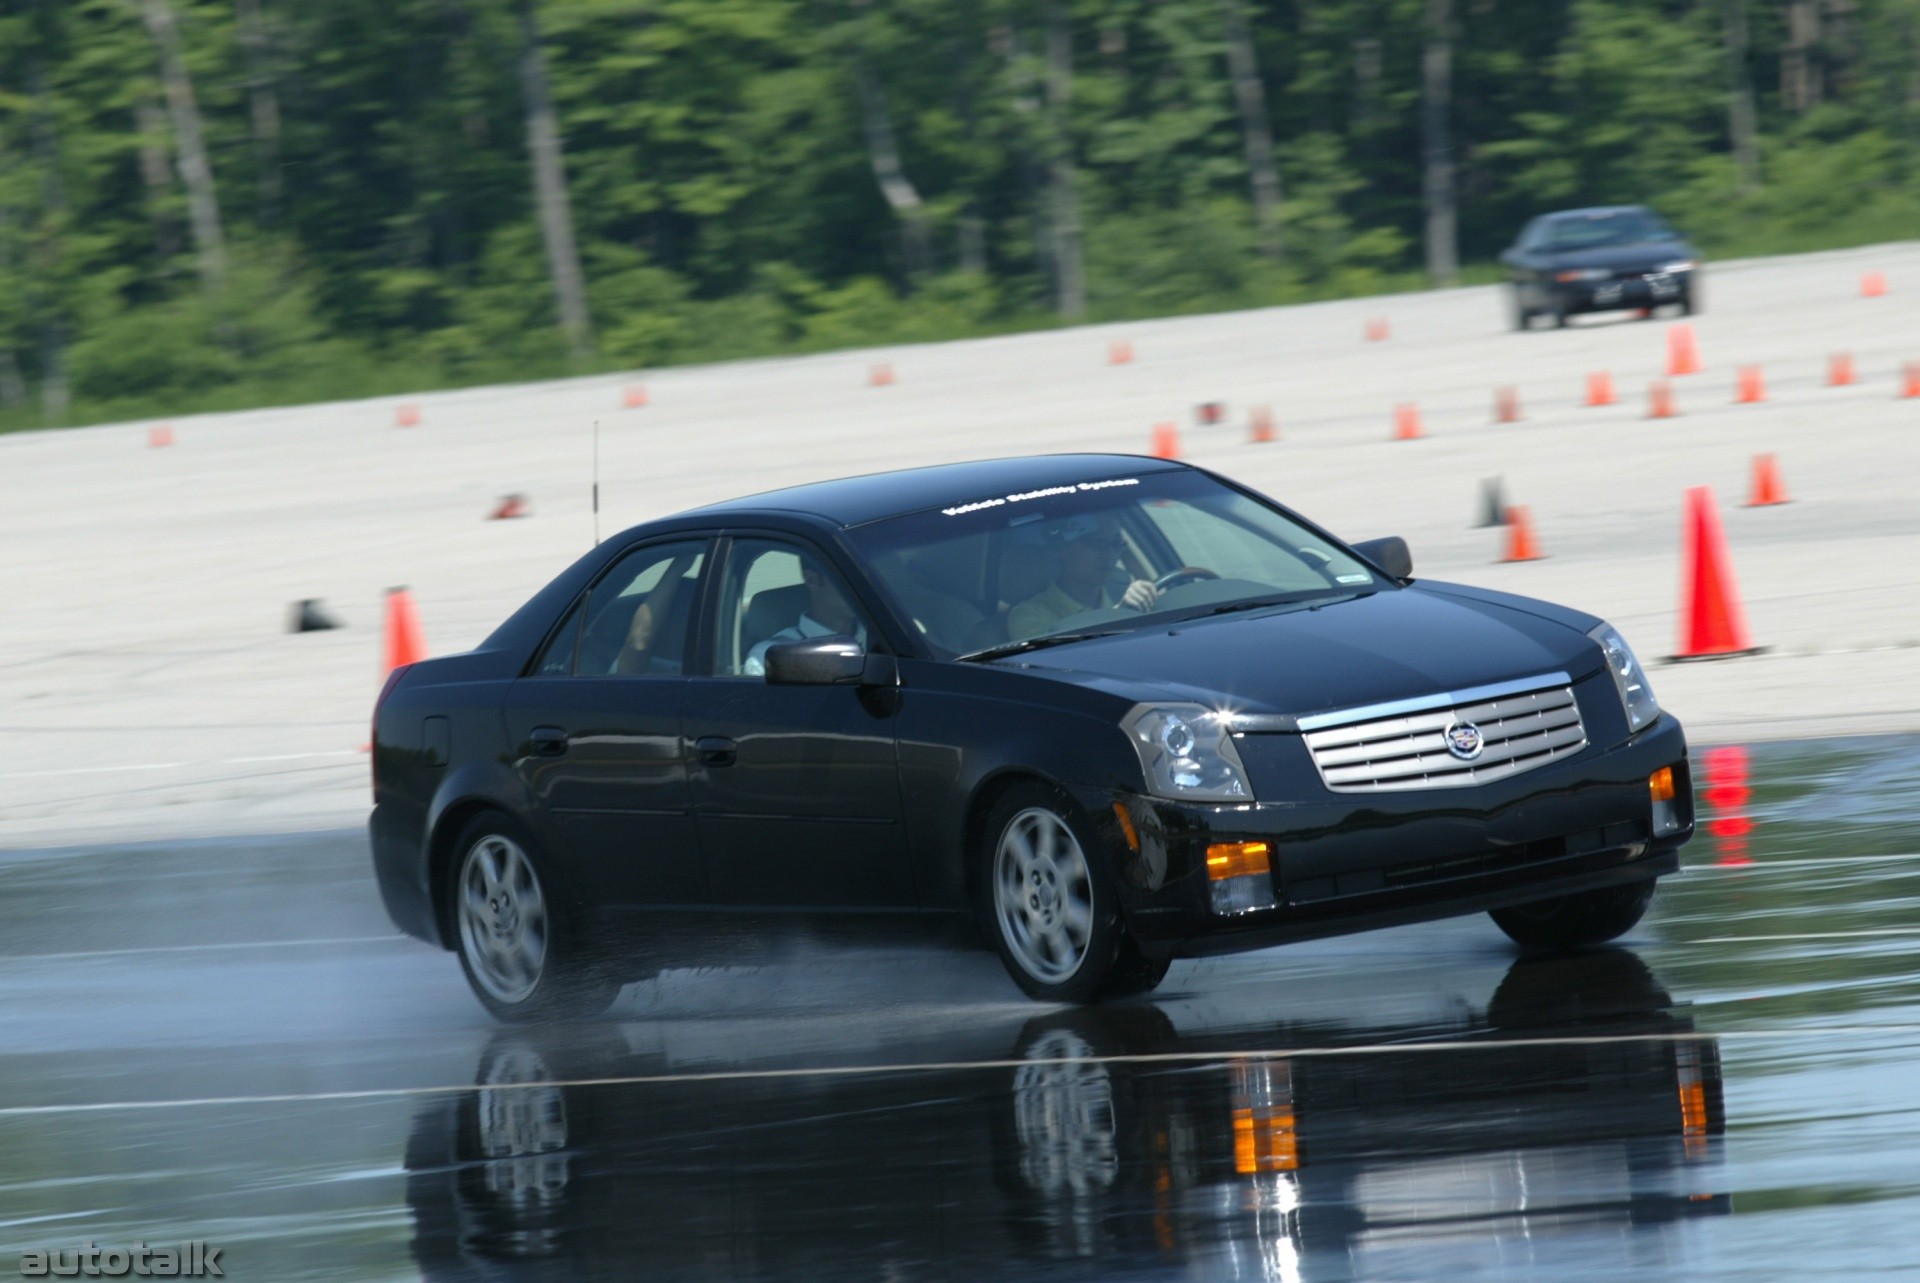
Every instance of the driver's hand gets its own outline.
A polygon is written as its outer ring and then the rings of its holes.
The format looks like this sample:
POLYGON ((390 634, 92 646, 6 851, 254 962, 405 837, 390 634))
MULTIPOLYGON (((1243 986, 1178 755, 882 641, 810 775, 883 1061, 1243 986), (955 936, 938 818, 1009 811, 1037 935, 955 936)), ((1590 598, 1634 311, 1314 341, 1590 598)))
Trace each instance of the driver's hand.
POLYGON ((1147 611, 1155 604, 1160 594, 1152 582, 1143 579, 1131 581, 1119 604, 1138 611, 1147 611))

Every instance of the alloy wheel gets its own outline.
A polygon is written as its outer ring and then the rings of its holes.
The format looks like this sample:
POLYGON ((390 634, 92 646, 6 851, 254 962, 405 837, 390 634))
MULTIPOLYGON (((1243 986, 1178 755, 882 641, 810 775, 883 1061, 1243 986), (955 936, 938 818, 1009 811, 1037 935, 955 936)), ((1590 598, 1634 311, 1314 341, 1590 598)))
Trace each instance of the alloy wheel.
POLYGON ((458 903, 461 946, 474 978, 487 995, 504 1004, 516 1004, 526 999, 538 985, 547 961, 549 932, 548 913, 541 884, 529 857, 519 844, 503 834, 489 833, 471 846, 460 874, 458 903))
POLYGON ((1049 809, 1034 807, 1019 811, 1007 824, 999 841, 994 864, 994 894, 996 915, 1002 937, 1011 956, 1027 974, 1043 984, 1059 984, 1074 975, 1086 958, 1095 922, 1091 872, 1080 844, 1064 820, 1049 809))

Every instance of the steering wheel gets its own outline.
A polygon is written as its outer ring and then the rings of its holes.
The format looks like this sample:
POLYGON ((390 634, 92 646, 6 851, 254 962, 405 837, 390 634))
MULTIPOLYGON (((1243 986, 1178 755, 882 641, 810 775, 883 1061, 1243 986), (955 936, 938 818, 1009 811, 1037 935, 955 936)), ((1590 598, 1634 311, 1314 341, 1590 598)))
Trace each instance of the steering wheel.
POLYGON ((1163 592, 1189 583, 1220 578, 1217 572, 1206 568, 1193 566, 1184 566, 1159 577, 1153 582, 1156 590, 1163 592))

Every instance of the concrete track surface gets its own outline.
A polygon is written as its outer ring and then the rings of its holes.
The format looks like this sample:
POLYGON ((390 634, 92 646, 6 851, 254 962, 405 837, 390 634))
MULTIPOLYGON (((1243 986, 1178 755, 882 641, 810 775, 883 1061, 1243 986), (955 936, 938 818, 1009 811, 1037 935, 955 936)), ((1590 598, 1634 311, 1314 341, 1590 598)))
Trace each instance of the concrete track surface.
POLYGON ((1822 1280, 1920 1277, 1913 1225, 1920 1198, 1920 987, 1914 968, 1920 737, 1723 747, 1701 758, 1706 824, 1644 922, 1617 947, 1559 959, 1521 959, 1483 916, 1176 966, 1151 998, 1085 1010, 1026 1003, 989 955, 786 942, 771 955, 633 985, 605 1019, 531 1030, 495 1028, 465 990, 452 957, 394 935, 379 909, 357 831, 0 853, 0 1271, 32 1251, 205 1241, 233 1280, 1243 1280, 1822 1280))
POLYGON ((1155 422, 1180 423, 1185 457, 1254 485, 1348 538, 1406 535, 1419 572, 1560 600, 1612 618, 1648 660, 1675 649, 1682 489, 1715 487, 1761 657, 1659 671, 1655 688, 1700 740, 1920 729, 1920 522, 1912 482, 1920 456, 1920 399, 1897 399, 1897 370, 1920 357, 1920 243, 1712 267, 1696 331, 1706 370, 1675 380, 1679 418, 1646 419, 1647 384, 1665 371, 1667 320, 1580 319, 1567 331, 1508 332, 1499 290, 1466 289, 878 351, 710 366, 416 397, 421 423, 400 429, 393 399, 181 419, 171 447, 149 448, 146 423, 0 437, 0 585, 0 725, 24 751, 0 767, 0 843, 87 831, 133 837, 352 823, 365 801, 364 725, 378 684, 382 589, 410 584, 435 654, 467 648, 593 541, 590 482, 595 422, 600 425, 604 533, 697 504, 811 479, 936 462, 1049 451, 1146 451, 1155 422), (1502 531, 1474 528, 1486 477, 1531 511, 1547 560, 1501 565, 1502 531), (1752 455, 1776 452, 1793 504, 1742 509, 1752 455), (322 597, 350 626, 334 633, 284 634, 289 602, 322 597), (1768 401, 1733 404, 1736 367, 1763 366, 1768 401), (1271 406, 1282 440, 1251 445, 1246 424, 1252 406, 1271 406), (1426 438, 1390 441, 1395 405, 1418 405, 1426 438), (1611 372, 1621 403, 1584 408, 1585 378, 1611 372), (531 518, 482 520, 507 492, 528 495, 531 518), (1825 387, 1829 354, 1853 355, 1859 383, 1825 387), (1494 423, 1495 388, 1515 387, 1525 419, 1494 423), (1858 279, 1868 267, 1887 272, 1887 296, 1860 298, 1858 279), (1225 402, 1225 424, 1195 427, 1195 405, 1225 402), (1109 341, 1131 341, 1134 362, 1108 365, 1109 341), (624 409, 623 389, 641 381, 650 403, 624 409), (869 367, 890 362, 896 382, 870 387, 869 367), (1374 316, 1391 323, 1386 341, 1362 338, 1374 316))

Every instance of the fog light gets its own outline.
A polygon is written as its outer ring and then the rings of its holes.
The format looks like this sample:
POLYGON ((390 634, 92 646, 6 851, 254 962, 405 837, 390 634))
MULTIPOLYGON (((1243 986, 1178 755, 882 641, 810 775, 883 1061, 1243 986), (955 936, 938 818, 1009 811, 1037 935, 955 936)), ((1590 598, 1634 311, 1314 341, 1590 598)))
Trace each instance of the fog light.
POLYGON ((1213 843, 1207 847, 1207 869, 1212 910, 1217 914, 1234 914, 1274 907, 1269 844, 1265 842, 1213 843))
POLYGON ((1649 776, 1649 785, 1652 814, 1652 833, 1655 838, 1673 835, 1678 832, 1683 826, 1676 798, 1677 792, 1673 767, 1662 767, 1649 776))

